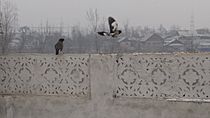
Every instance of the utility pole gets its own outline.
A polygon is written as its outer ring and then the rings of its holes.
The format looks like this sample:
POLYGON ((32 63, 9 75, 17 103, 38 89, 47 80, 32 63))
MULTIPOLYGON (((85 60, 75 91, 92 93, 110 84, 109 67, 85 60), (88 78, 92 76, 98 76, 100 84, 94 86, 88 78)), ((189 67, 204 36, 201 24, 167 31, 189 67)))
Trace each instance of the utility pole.
POLYGON ((191 43, 190 46, 191 44, 190 48, 192 49, 190 49, 193 53, 195 51, 194 47, 195 33, 196 35, 195 28, 194 15, 194 14, 193 10, 190 18, 190 31, 191 37, 191 41, 190 41, 191 43))
POLYGON ((190 46, 191 49, 190 49, 193 53, 195 50, 195 46, 194 45, 196 36, 194 35, 196 35, 195 26, 194 13, 195 0, 190 1, 193 3, 191 3, 192 5, 192 12, 190 18, 190 29, 191 39, 190 37, 191 41, 190 40, 191 44, 191 48, 190 46))
POLYGON ((195 26, 194 17, 194 13, 192 11, 190 22, 190 30, 191 36, 194 36, 195 34, 195 26))
POLYGON ((2 14, 3 16, 1 5, 2 5, 1 0, 0 1, 0 35, 3 35, 3 29, 2 18, 2 14))

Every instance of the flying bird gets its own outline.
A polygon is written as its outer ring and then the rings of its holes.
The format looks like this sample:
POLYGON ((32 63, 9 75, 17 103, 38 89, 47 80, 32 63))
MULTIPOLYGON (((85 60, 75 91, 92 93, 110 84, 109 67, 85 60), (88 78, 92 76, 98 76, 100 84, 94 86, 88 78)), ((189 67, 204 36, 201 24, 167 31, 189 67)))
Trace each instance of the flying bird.
POLYGON ((59 39, 59 40, 55 45, 55 47, 56 55, 58 55, 60 51, 61 53, 63 49, 63 45, 64 39, 63 38, 59 39))
POLYGON ((104 31, 98 32, 99 35, 106 36, 116 37, 123 31, 119 30, 118 29, 118 24, 114 18, 112 17, 108 17, 108 21, 110 30, 110 32, 106 32, 104 31))

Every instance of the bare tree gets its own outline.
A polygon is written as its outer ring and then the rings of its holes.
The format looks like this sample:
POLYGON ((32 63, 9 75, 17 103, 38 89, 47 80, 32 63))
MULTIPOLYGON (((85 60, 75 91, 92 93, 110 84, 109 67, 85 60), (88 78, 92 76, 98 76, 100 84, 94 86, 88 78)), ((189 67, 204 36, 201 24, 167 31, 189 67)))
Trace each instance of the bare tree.
POLYGON ((177 25, 173 25, 170 27, 170 31, 177 31, 181 29, 181 27, 177 25))
POLYGON ((0 21, 2 29, 2 33, 1 35, 0 42, 2 50, 3 55, 4 54, 8 47, 9 42, 12 40, 12 36, 13 36, 15 32, 15 28, 17 24, 17 10, 16 6, 12 4, 8 1, 4 0, 0 0, 0 21))
POLYGON ((45 26, 42 26, 42 23, 41 26, 41 33, 42 31, 40 39, 42 40, 39 40, 39 45, 38 52, 40 53, 44 53, 45 49, 46 47, 47 49, 47 43, 51 38, 52 33, 51 30, 50 26, 48 22, 48 21, 47 19, 45 26))
POLYGON ((107 29, 106 25, 107 26, 106 22, 107 24, 107 18, 103 17, 100 21, 100 22, 97 28, 99 31, 106 31, 107 29))
POLYGON ((79 25, 76 25, 72 27, 71 35, 72 35, 73 40, 76 40, 77 41, 78 49, 79 47, 78 52, 81 53, 82 51, 82 43, 83 43, 81 30, 79 25))
POLYGON ((98 38, 96 33, 97 31, 99 21, 99 17, 97 9, 89 9, 89 11, 87 11, 87 19, 89 23, 89 30, 92 35, 93 33, 95 37, 93 38, 95 38, 95 42, 96 52, 100 51, 99 50, 98 38))
POLYGON ((167 30, 161 23, 157 30, 157 32, 163 35, 167 34, 168 31, 167 30))
POLYGON ((128 37, 130 36, 129 26, 129 22, 128 19, 124 25, 124 33, 125 31, 124 35, 128 37))
POLYGON ((19 47, 19 50, 17 51, 22 52, 23 51, 27 38, 27 34, 29 33, 30 29, 29 27, 25 26, 21 27, 20 27, 19 31, 21 34, 21 39, 19 47))
POLYGON ((87 19, 89 23, 90 28, 90 32, 96 32, 98 27, 99 19, 99 17, 97 9, 89 9, 89 11, 87 11, 87 19))

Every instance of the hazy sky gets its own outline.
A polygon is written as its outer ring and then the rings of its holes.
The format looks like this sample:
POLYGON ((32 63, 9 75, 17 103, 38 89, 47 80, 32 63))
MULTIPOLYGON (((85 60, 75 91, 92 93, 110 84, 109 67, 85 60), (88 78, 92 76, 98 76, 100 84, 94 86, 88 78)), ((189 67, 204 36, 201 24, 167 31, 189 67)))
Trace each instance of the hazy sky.
POLYGON ((162 24, 167 27, 171 25, 176 24, 183 27, 189 28, 190 22, 190 16, 194 11, 195 23, 196 27, 210 27, 210 0, 11 0, 17 5, 19 12, 19 21, 21 25, 37 25, 41 22, 45 22, 48 18, 49 24, 60 24, 61 20, 66 25, 72 25, 79 24, 84 26, 86 23, 86 12, 89 8, 93 8, 93 9, 97 8, 99 13, 101 17, 105 17, 112 16, 118 20, 119 24, 125 24, 127 19, 131 25, 136 25, 146 26, 144 25, 153 26, 158 26, 162 24))

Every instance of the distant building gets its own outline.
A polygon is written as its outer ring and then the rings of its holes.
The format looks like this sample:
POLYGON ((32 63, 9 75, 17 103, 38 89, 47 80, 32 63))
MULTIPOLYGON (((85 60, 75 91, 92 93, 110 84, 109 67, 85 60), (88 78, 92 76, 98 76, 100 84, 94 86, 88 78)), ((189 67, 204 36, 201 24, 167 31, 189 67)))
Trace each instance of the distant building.
POLYGON ((14 38, 9 42, 8 47, 9 49, 13 51, 14 50, 16 50, 16 52, 21 44, 21 35, 18 33, 17 32, 14 36, 14 38))
POLYGON ((137 50, 138 48, 138 40, 136 38, 132 38, 125 37, 121 38, 118 40, 119 45, 118 48, 119 46, 119 51, 122 52, 133 52, 137 50))
POLYGON ((210 49, 210 36, 198 36, 200 37, 196 38, 195 42, 197 45, 197 50, 203 52, 207 52, 208 51, 209 53, 210 49))
POLYGON ((197 48, 199 50, 197 51, 204 52, 210 52, 210 42, 200 42, 200 43, 197 48))
POLYGON ((2 23, 0 21, 0 35, 5 34, 3 32, 2 23))
POLYGON ((174 30, 172 30, 168 32, 165 37, 162 38, 166 39, 179 36, 179 35, 178 31, 174 30))
POLYGON ((186 51, 194 52, 199 51, 198 47, 199 48, 205 47, 205 50, 207 46, 205 46, 209 43, 210 39, 210 35, 206 32, 208 32, 208 30, 200 29, 201 30, 197 30, 193 33, 189 30, 176 30, 178 31, 169 32, 165 38, 164 39, 164 51, 169 52, 186 51))
POLYGON ((209 29, 198 29, 195 31, 199 34, 201 34, 206 35, 204 34, 209 35, 210 33, 209 29))
POLYGON ((184 43, 178 40, 178 39, 174 39, 172 40, 166 44, 164 46, 164 50, 162 51, 167 52, 181 52, 185 51, 185 47, 184 43))
POLYGON ((163 50, 164 44, 164 39, 159 35, 155 33, 153 34, 143 38, 139 43, 140 49, 142 52, 161 52, 163 50))

